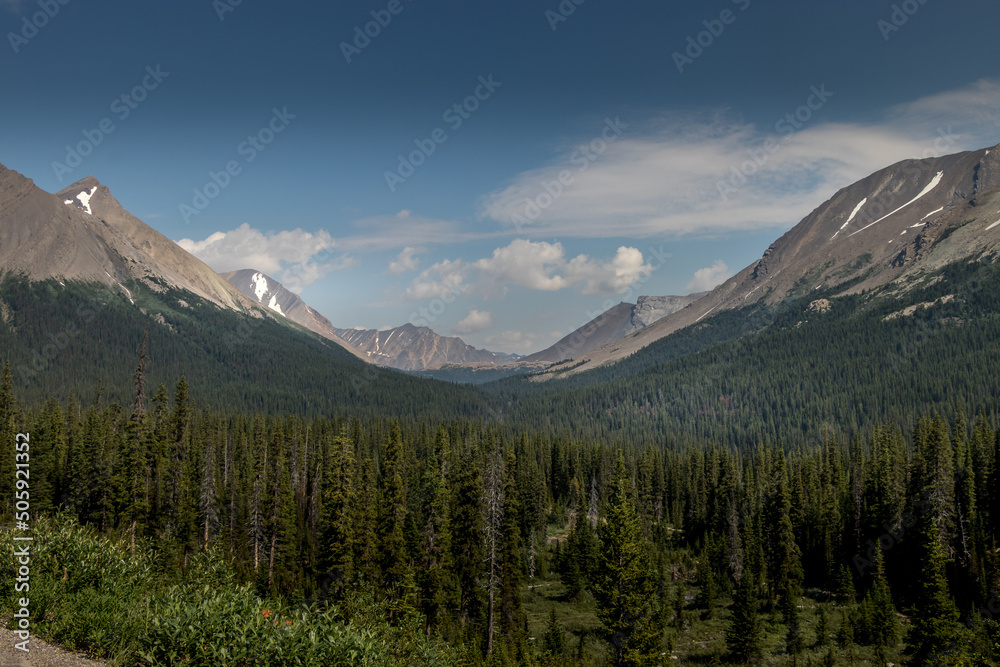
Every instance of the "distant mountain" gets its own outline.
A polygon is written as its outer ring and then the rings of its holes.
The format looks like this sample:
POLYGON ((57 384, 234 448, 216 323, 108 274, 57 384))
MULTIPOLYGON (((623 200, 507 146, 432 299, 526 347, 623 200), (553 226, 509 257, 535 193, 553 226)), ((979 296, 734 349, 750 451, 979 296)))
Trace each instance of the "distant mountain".
POLYGON ((345 341, 337 334, 336 329, 325 317, 306 304, 299 296, 288 290, 276 280, 255 269, 244 269, 219 274, 231 283, 245 296, 274 312, 320 335, 337 343, 357 356, 364 358, 354 346, 345 341))
POLYGON ((365 329, 335 329, 337 335, 357 349, 375 364, 408 371, 420 371, 445 364, 484 364, 498 365, 514 361, 521 357, 515 355, 488 351, 469 346, 457 337, 443 337, 426 327, 418 327, 408 323, 399 327, 383 330, 365 329))
POLYGON ((686 307, 707 293, 703 292, 686 296, 640 296, 635 304, 623 302, 611 308, 546 349, 524 357, 521 362, 528 364, 539 362, 558 362, 576 358, 590 351, 623 338, 665 317, 686 307))
POLYGON ((961 259, 971 260, 1000 251, 1000 146, 941 157, 898 162, 842 189, 769 247, 761 259, 742 270, 696 303, 614 342, 580 355, 572 368, 556 370, 552 375, 583 372, 627 357, 658 340, 719 313, 758 303, 771 307, 787 299, 804 297, 814 290, 832 289, 834 294, 862 294, 896 281, 901 284, 961 259))
POLYGON ((286 289, 276 280, 253 268, 219 274, 234 285, 245 295, 257 303, 343 346, 361 359, 379 365, 406 371, 421 371, 442 365, 483 364, 493 366, 516 360, 518 356, 491 352, 471 347, 456 337, 443 337, 426 327, 417 327, 409 324, 386 330, 341 329, 333 326, 325 317, 307 305, 300 297, 286 289))

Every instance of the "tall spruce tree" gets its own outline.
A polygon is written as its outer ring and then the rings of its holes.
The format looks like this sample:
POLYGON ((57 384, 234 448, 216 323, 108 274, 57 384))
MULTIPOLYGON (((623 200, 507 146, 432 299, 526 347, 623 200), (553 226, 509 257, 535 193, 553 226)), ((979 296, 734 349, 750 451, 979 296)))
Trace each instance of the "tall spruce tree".
POLYGON ((354 444, 343 429, 333 443, 332 462, 327 469, 325 478, 320 525, 320 564, 329 579, 332 594, 335 599, 342 599, 348 582, 353 578, 357 534, 354 524, 356 510, 354 488, 356 478, 354 444))
POLYGON ((940 530, 937 524, 937 517, 931 516, 925 518, 921 523, 922 566, 919 597, 915 606, 908 643, 908 650, 917 664, 963 664, 959 662, 945 662, 946 658, 962 651, 961 629, 958 610, 951 596, 946 576, 946 560, 940 540, 940 530))
POLYGON ((600 533, 601 547, 593 578, 592 590, 597 603, 598 617, 603 626, 602 634, 609 647, 609 663, 618 667, 652 665, 658 660, 662 638, 664 606, 657 593, 649 555, 637 514, 630 476, 626 474, 623 458, 619 455, 616 479, 605 515, 607 520, 600 533))

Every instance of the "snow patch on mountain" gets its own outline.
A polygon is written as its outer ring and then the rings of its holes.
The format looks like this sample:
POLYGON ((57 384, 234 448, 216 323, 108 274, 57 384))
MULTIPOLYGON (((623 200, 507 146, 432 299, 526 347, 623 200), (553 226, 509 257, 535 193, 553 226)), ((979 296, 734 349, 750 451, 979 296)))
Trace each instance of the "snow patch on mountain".
POLYGON ((926 220, 933 215, 942 211, 944 207, 943 206, 931 212, 930 212, 924 216, 921 220, 922 221, 926 220))
POLYGON ((90 206, 90 200, 98 188, 95 185, 89 192, 85 190, 79 193, 76 198, 79 200, 86 213, 92 215, 92 210, 90 206))
POLYGON ((831 238, 831 240, 835 239, 837 235, 847 227, 856 216, 864 205, 867 203, 868 198, 864 197, 855 207, 847 220, 835 234, 831 238))
POLYGON ((944 171, 939 171, 930 182, 918 195, 908 202, 895 210, 873 222, 863 228, 852 233, 850 237, 869 228, 891 216, 922 198, 934 189, 941 181, 944 175, 944 171))
POLYGON ((284 316, 280 306, 277 300, 277 295, 272 295, 270 300, 268 304, 268 307, 278 313, 284 316))
POLYGON ((987 227, 984 231, 988 231, 999 225, 1000 225, 1000 220, 997 220, 999 221, 993 223, 987 227))
POLYGON ((269 287, 266 279, 261 273, 257 272, 252 277, 252 281, 254 286, 253 290, 259 302, 263 302, 263 297, 268 293, 269 287))

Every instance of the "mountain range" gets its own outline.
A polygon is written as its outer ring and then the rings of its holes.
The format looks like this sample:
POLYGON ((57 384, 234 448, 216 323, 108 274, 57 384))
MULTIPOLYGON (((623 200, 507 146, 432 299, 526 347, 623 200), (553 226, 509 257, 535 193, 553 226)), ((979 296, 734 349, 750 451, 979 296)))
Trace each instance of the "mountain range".
MULTIPOLYGON (((253 268, 219 274, 127 211, 98 180, 89 176, 53 195, 37 188, 31 180, 0 166, 0 270, 5 274, 30 281, 99 285, 174 334, 198 301, 245 321, 276 324, 290 338, 306 334, 334 344, 351 358, 371 364, 455 380, 485 381, 508 375, 530 373, 532 380, 565 378, 622 361, 665 339, 682 341, 670 356, 722 341, 696 332, 730 312, 772 312, 783 303, 805 299, 813 312, 825 312, 832 300, 853 295, 899 295, 952 264, 1000 255, 1000 154, 996 147, 935 158, 900 161, 840 190, 775 242, 761 258, 710 292, 685 296, 640 296, 635 304, 620 303, 546 349, 524 357, 476 349, 455 338, 409 324, 385 330, 340 329, 273 278, 253 268)), ((766 326, 767 315, 725 330, 739 333, 766 326)), ((11 321, 11 307, 3 303, 4 322, 11 321)), ((645 366, 663 362, 646 354, 645 366)))

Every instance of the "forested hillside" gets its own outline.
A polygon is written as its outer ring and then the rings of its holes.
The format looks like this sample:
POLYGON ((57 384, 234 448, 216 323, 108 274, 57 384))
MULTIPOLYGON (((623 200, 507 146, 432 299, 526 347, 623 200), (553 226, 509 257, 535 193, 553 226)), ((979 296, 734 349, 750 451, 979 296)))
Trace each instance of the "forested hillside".
POLYGON ((904 289, 897 286, 866 294, 834 298, 822 289, 771 308, 760 304, 718 315, 667 337, 622 362, 562 380, 538 382, 513 377, 490 385, 503 412, 517 423, 640 444, 715 442, 743 446, 760 442, 817 443, 824 427, 843 435, 855 433, 880 421, 891 420, 912 428, 916 415, 937 410, 949 414, 958 401, 993 414, 1000 391, 997 376, 1000 354, 1000 268, 989 260, 956 263, 904 289))
POLYGON ((98 285, 55 281, 33 282, 9 275, 0 281, 0 347, 8 356, 19 397, 28 404, 39 404, 54 394, 63 399, 70 393, 89 401, 101 386, 103 400, 129 404, 132 399, 128 381, 134 371, 145 331, 148 338, 145 371, 149 385, 174 384, 181 373, 187 377, 192 397, 205 407, 220 411, 291 412, 301 416, 344 413, 349 407, 355 416, 396 415, 404 417, 488 417, 491 408, 475 392, 459 386, 414 378, 392 370, 372 367, 337 345, 285 320, 279 322, 267 317, 254 318, 219 308, 192 294, 165 287, 156 292, 143 283, 128 283, 134 304, 119 292, 98 285))

